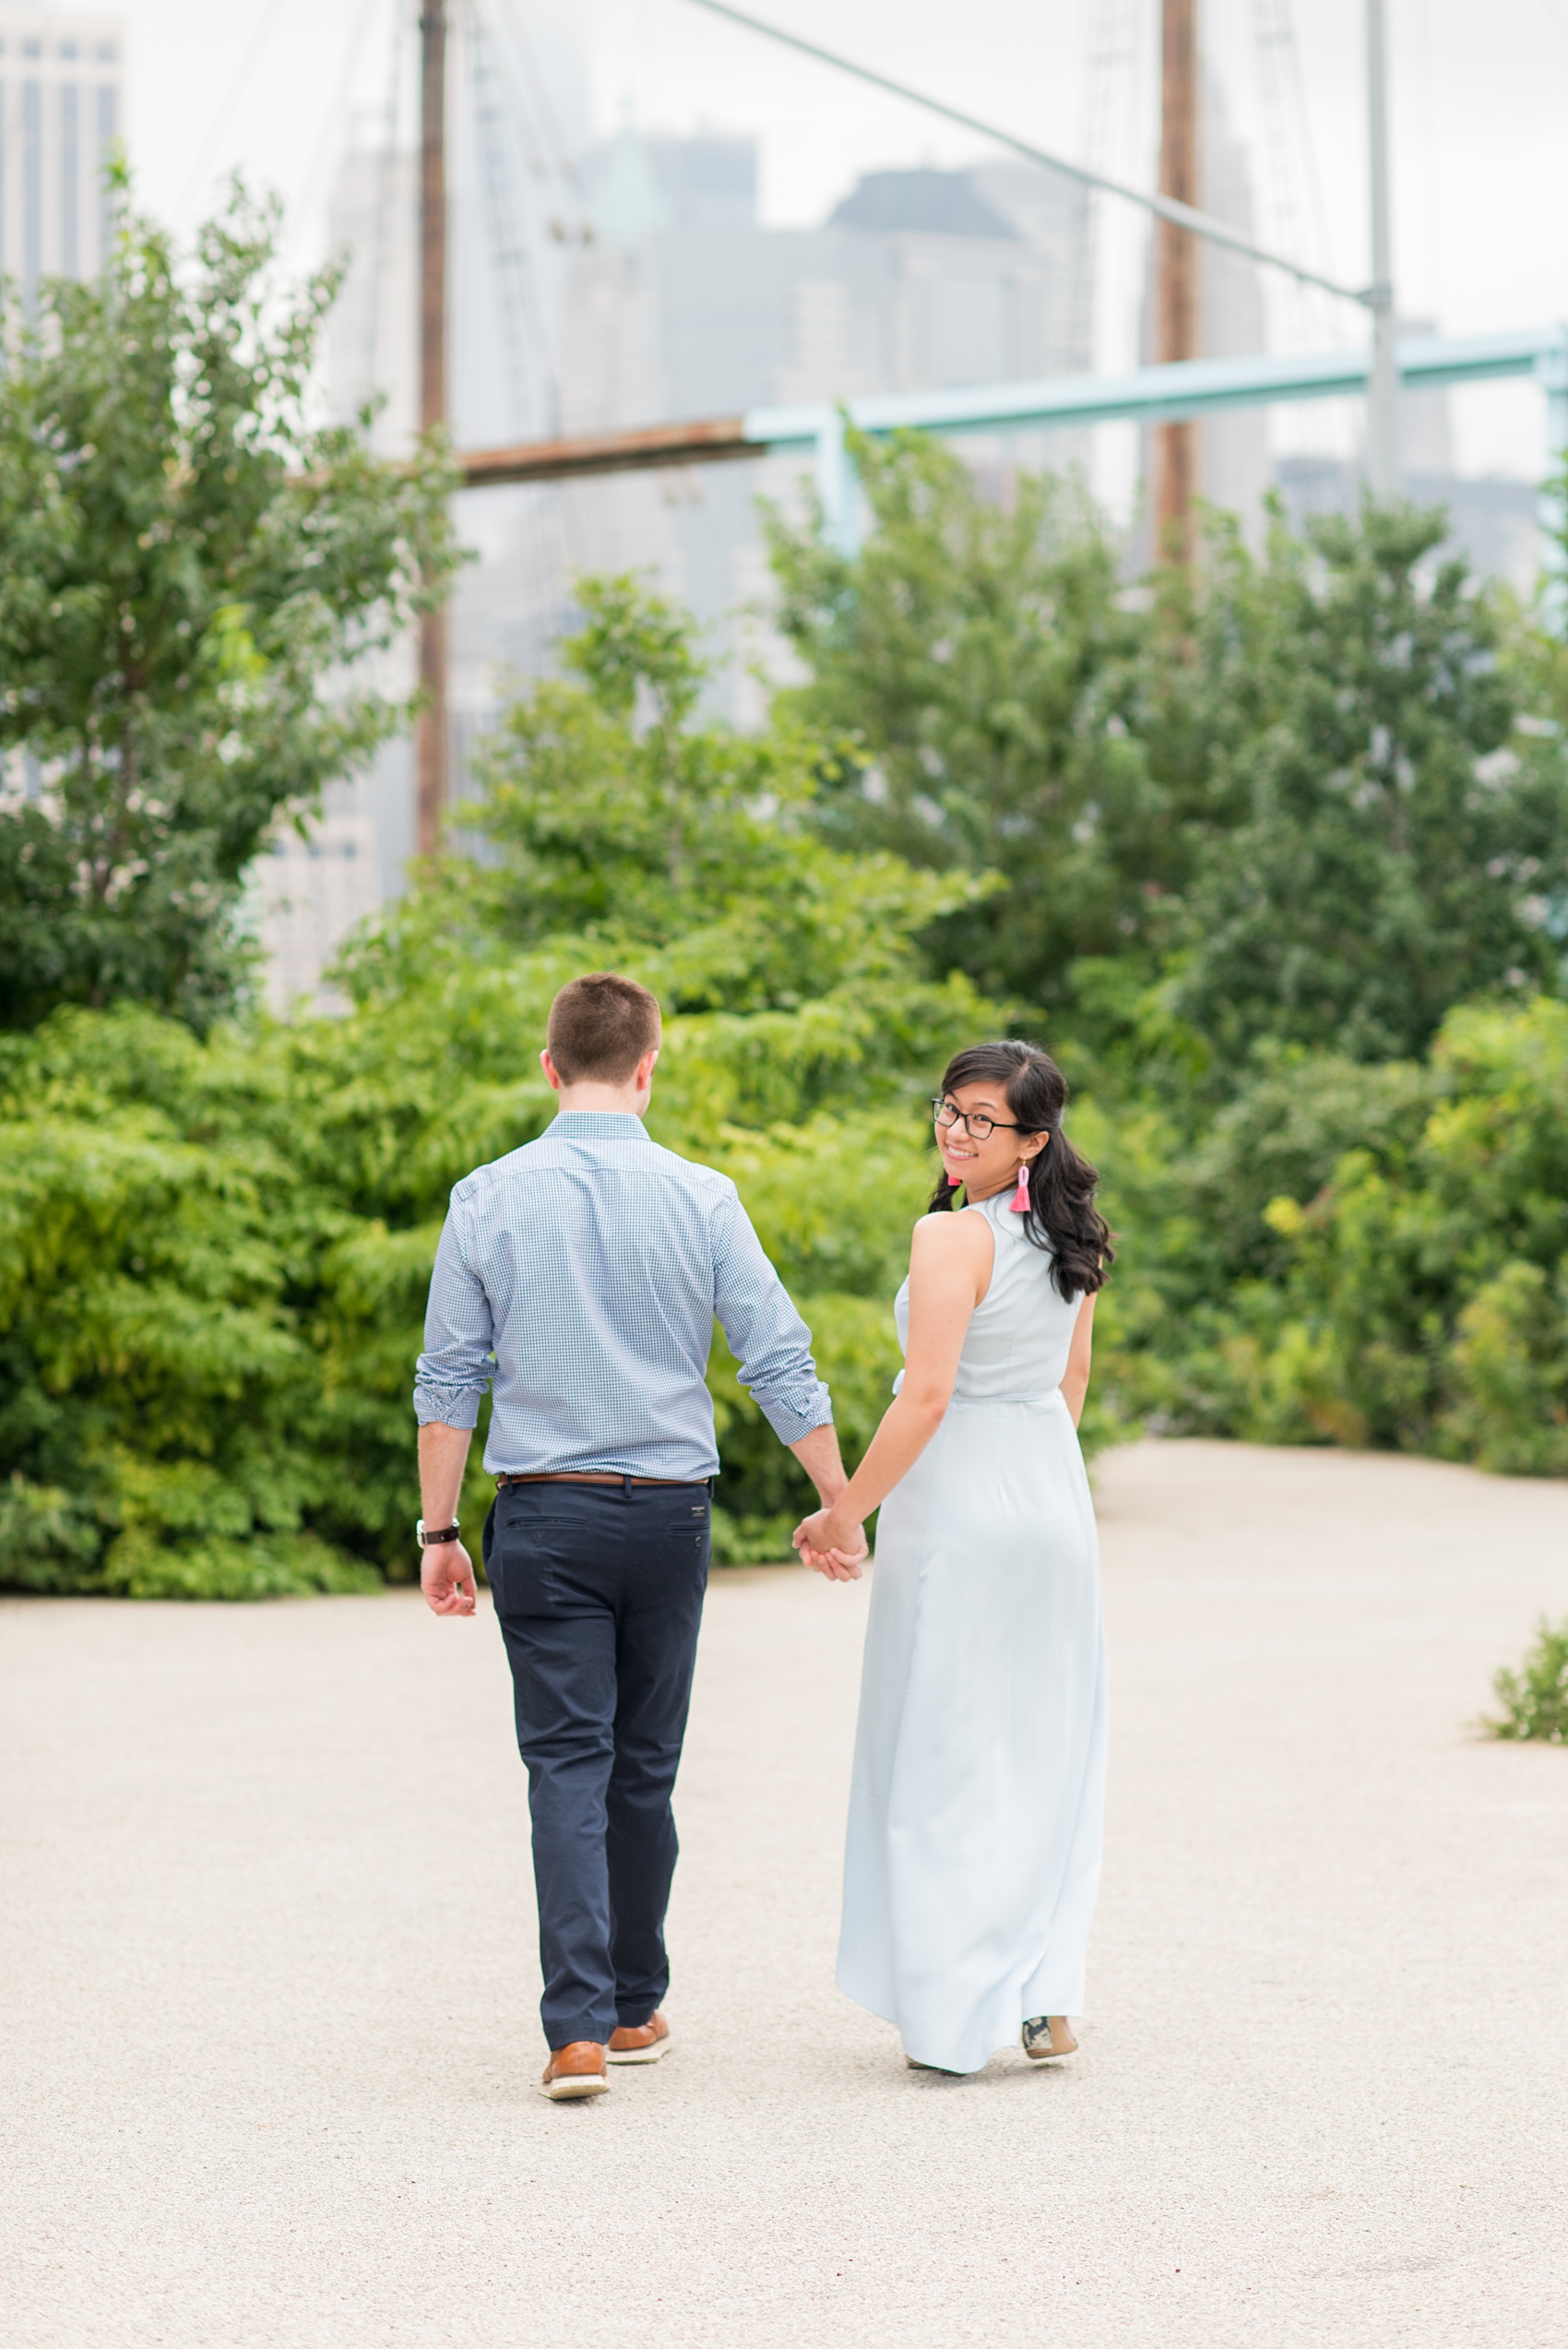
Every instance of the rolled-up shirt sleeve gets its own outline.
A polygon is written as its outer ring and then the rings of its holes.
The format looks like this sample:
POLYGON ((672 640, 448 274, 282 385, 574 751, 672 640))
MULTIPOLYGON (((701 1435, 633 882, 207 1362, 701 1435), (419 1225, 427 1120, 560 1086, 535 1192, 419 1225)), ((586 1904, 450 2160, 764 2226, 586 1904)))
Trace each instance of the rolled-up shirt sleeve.
POLYGON ((765 1251, 736 1193, 731 1189, 714 1218, 715 1312, 739 1365, 739 1379, 750 1391, 782 1443, 792 1446, 817 1426, 832 1424, 829 1389, 818 1376, 811 1350, 811 1334, 765 1251))
POLYGON ((493 1350, 493 1328, 491 1302, 464 1253, 461 1210, 454 1204, 444 1224, 434 1268, 424 1328, 424 1350, 418 1358, 413 1397, 416 1418, 421 1425, 435 1422, 470 1430, 476 1425, 481 1398, 490 1388, 494 1371, 493 1350))

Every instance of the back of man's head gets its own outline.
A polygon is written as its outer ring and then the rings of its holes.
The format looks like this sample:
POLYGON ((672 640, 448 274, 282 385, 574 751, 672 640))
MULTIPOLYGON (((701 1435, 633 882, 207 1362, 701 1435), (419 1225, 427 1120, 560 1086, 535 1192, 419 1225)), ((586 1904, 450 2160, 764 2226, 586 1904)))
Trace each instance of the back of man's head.
POLYGON ((661 1029, 659 1001, 648 990, 617 973, 595 972, 574 979, 557 993, 549 1010, 547 1046, 560 1080, 567 1086, 589 1080, 624 1086, 631 1079, 643 1055, 659 1045, 661 1029))

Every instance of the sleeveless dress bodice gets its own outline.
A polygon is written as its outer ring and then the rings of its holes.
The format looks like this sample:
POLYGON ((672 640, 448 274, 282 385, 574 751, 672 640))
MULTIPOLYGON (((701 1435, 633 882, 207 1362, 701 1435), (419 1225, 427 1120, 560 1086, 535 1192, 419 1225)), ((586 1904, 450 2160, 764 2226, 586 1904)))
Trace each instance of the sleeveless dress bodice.
MULTIPOLYGON (((1028 1241, 1024 1217, 1013 1214, 1007 1192, 962 1210, 986 1217, 994 1235, 994 1261, 988 1291, 970 1319, 958 1365, 953 1396, 957 1402, 1038 1399, 1060 1388, 1082 1298, 1062 1299, 1051 1277, 1053 1256, 1028 1241)), ((909 1282, 906 1278, 895 1300, 895 1319, 901 1351, 907 1351, 909 1328, 909 1282)))

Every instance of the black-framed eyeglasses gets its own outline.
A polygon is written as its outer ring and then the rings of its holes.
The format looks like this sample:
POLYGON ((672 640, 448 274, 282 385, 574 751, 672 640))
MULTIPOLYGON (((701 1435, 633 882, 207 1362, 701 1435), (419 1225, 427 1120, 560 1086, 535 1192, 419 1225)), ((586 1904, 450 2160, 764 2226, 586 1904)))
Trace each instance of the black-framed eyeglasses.
POLYGON ((998 1121, 981 1113, 962 1113, 946 1097, 931 1097, 934 1122, 939 1130, 949 1131, 956 1124, 962 1124, 968 1138, 982 1143, 995 1130, 1021 1131, 1031 1130, 1007 1121, 998 1121))

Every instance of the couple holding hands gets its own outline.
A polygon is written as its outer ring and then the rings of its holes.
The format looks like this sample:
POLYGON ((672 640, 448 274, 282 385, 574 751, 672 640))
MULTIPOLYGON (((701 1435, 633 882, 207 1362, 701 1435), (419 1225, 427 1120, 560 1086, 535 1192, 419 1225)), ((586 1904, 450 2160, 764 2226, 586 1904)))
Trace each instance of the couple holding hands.
POLYGON ((437 1615, 472 1615, 477 1594, 457 1511, 482 1393, 493 1391, 485 1463, 499 1485, 481 1551, 513 1676, 518 1744, 528 1771, 549 2059, 540 2087, 557 2102, 602 2093, 612 2064, 657 2061, 669 2048, 664 1919, 677 1849, 671 1810, 707 1578, 716 1445, 705 1371, 717 1317, 755 1401, 811 1477, 822 1504, 793 1537, 805 1561, 833 1581, 858 1579, 866 1555, 862 1520, 881 1508, 849 1803, 837 1983, 853 1999, 897 2026, 911 2067, 969 2073, 1018 2036, 1036 2060, 1070 2054, 1100 1863, 1107 1709, 1095 1521, 1075 1430, 1088 1383, 1093 1303, 1111 1254, 1090 1169, 1063 1135, 1064 1080, 1043 1051, 1011 1038, 958 1053, 932 1103, 942 1172, 894 1307, 906 1365, 865 1458, 848 1478, 805 1329, 726 1177, 657 1147, 643 1129, 660 1040, 658 1001, 631 980, 600 972, 573 981, 554 997, 541 1064, 561 1104, 549 1132, 457 1185, 438 1248, 418 1377, 423 1592, 437 1615))

